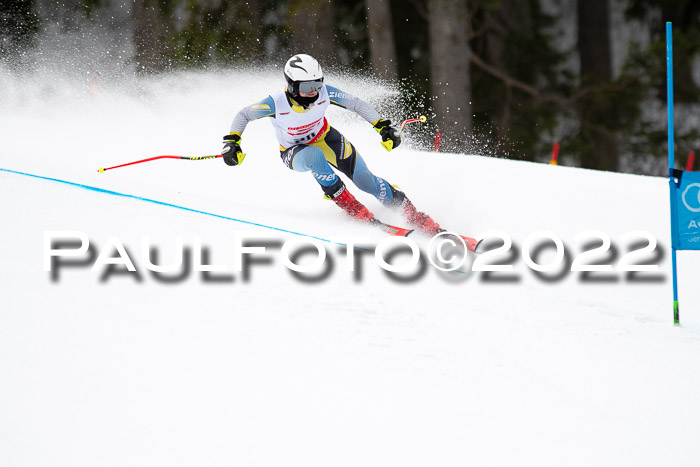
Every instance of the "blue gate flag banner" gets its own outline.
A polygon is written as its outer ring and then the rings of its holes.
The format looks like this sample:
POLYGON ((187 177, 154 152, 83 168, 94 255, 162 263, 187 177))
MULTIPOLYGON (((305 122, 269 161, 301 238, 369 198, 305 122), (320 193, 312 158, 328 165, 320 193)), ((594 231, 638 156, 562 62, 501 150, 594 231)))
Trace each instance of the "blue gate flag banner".
POLYGON ((672 198, 672 246, 678 250, 700 250, 700 172, 687 172, 675 171, 678 173, 677 182, 671 184, 674 191, 672 198))

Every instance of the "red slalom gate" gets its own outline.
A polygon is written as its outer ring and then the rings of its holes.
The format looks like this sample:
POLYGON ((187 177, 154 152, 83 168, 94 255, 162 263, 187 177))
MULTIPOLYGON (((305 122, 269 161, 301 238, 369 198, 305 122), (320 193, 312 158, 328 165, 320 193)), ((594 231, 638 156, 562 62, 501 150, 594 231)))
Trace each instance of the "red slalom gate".
POLYGON ((553 144, 551 159, 549 163, 551 165, 558 165, 558 158, 560 146, 559 142, 553 144))

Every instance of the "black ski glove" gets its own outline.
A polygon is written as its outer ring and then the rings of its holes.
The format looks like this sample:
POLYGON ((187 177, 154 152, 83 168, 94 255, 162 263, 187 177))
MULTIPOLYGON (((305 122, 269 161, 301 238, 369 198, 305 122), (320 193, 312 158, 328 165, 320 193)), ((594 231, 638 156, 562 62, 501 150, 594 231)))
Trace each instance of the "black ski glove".
POLYGON ((399 146, 401 142, 401 138, 398 131, 392 126, 390 120, 386 120, 380 119, 373 125, 382 138, 382 144, 388 152, 395 148, 399 146))
POLYGON ((240 135, 235 134, 231 134, 223 137, 224 146, 222 150, 223 161, 230 166, 234 166, 239 165, 247 155, 242 153, 240 143, 241 139, 240 135))

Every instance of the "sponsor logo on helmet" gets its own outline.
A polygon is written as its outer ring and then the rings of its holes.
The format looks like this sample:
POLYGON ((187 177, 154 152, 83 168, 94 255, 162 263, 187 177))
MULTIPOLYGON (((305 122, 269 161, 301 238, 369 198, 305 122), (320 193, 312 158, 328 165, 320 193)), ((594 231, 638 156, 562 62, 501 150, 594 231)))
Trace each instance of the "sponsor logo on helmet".
POLYGON ((306 72, 308 72, 307 70, 300 66, 298 64, 302 62, 302 60, 299 56, 295 56, 290 62, 290 67, 300 69, 306 72))

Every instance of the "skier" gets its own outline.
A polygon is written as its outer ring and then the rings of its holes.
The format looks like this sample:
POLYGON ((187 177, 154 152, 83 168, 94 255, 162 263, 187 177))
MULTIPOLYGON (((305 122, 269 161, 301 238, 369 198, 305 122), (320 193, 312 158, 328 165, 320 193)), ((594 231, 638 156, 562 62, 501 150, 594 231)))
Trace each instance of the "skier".
POLYGON ((240 110, 233 120, 229 135, 224 136, 223 159, 228 166, 240 165, 245 157, 241 149, 241 137, 248 123, 259 118, 271 117, 279 144, 282 160, 287 167, 298 172, 311 172, 327 197, 356 220, 373 223, 378 222, 370 211, 352 195, 333 168, 345 174, 359 189, 374 196, 383 204, 395 210, 400 210, 408 223, 413 227, 432 236, 444 230, 425 212, 419 212, 404 193, 372 173, 353 145, 337 130, 330 125, 325 117, 325 112, 330 104, 354 111, 374 126, 383 140, 382 144, 388 150, 398 147, 402 141, 399 133, 389 120, 381 118, 377 111, 367 103, 335 87, 324 84, 324 75, 319 63, 311 56, 299 53, 289 59, 283 69, 287 84, 286 90, 272 94, 261 101, 240 110))

